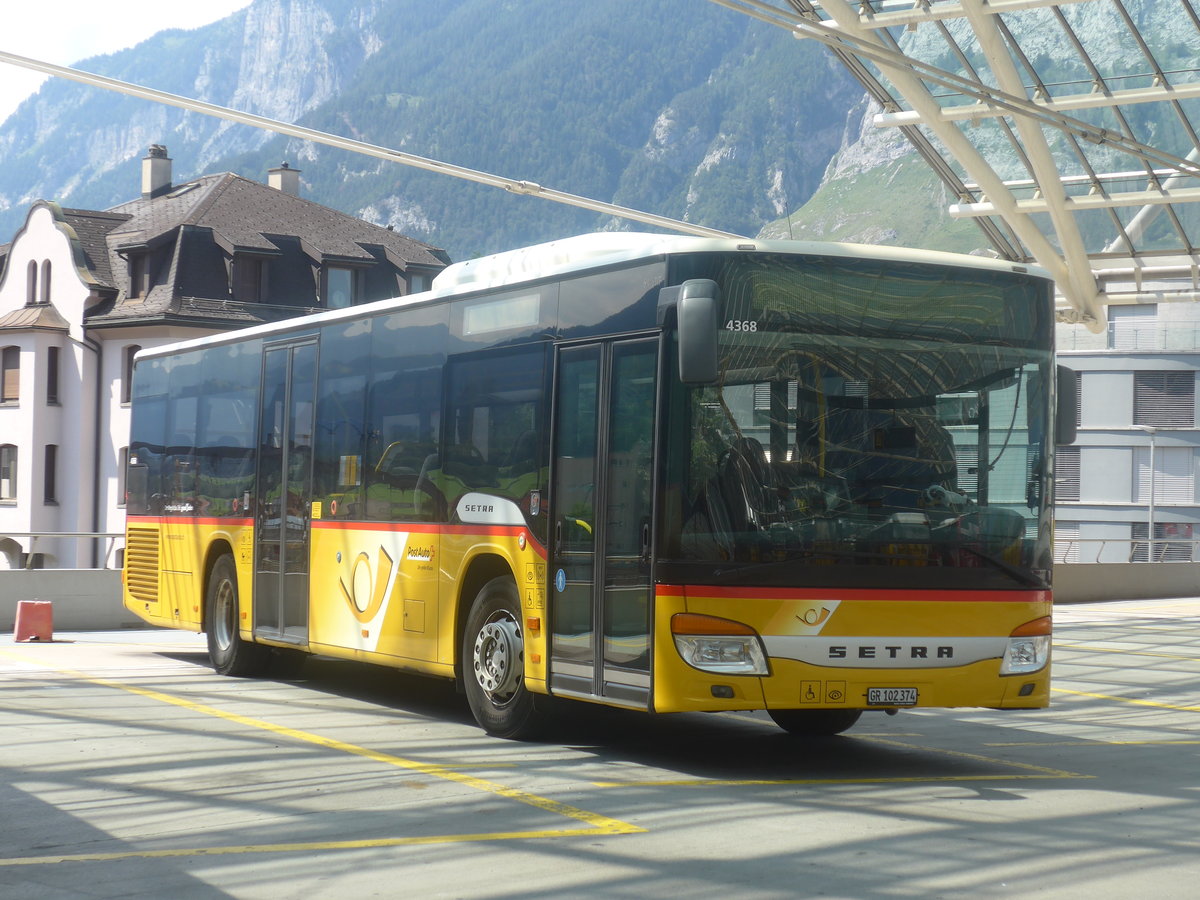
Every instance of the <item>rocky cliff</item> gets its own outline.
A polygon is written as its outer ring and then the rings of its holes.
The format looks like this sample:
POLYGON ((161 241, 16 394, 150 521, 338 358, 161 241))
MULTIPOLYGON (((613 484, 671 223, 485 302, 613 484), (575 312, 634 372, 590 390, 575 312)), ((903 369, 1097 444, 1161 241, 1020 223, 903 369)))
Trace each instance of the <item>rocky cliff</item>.
MULTIPOLYGON (((822 49, 712 4, 667 0, 645 5, 613 0, 568 5, 551 0, 258 0, 249 8, 195 32, 167 31, 128 51, 84 61, 81 69, 463 165, 749 235, 810 198, 843 137, 847 112, 862 92, 822 49)), ((629 226, 593 214, 309 144, 71 82, 53 79, 0 127, 0 241, 15 232, 32 200, 45 197, 72 207, 107 208, 137 193, 139 161, 151 143, 168 145, 177 180, 225 169, 258 179, 284 159, 303 171, 304 196, 397 228, 448 249, 455 259, 596 228, 629 226)))

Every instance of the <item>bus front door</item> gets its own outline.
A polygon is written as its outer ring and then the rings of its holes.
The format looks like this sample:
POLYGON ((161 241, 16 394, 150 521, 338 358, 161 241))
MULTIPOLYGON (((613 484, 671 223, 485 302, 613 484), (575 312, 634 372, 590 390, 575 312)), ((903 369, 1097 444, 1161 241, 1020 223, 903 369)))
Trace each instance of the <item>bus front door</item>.
POLYGON ((268 639, 301 644, 308 640, 309 580, 309 539, 312 493, 312 459, 316 377, 317 345, 314 341, 266 348, 263 355, 255 535, 254 634, 268 639))
POLYGON ((555 443, 551 516, 554 523, 548 591, 551 601, 551 690, 557 694, 600 698, 617 705, 648 709, 650 702, 650 633, 652 590, 650 566, 651 519, 653 508, 653 449, 659 340, 655 337, 595 343, 559 348, 556 369, 555 443))

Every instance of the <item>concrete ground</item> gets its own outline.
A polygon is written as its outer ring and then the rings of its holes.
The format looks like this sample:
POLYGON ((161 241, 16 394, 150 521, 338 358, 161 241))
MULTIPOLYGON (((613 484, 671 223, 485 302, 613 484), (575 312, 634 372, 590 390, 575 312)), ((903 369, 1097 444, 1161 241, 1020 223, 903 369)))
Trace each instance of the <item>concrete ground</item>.
POLYGON ((1191 898, 1200 878, 1200 599, 1077 604, 1057 611, 1053 707, 1037 711, 938 710, 867 716, 844 737, 800 742, 783 734, 761 715, 642 716, 581 706, 543 743, 523 744, 490 739, 473 725, 462 699, 447 685, 344 662, 315 659, 292 681, 219 678, 206 666, 203 637, 167 631, 57 634, 55 643, 16 644, 0 635, 0 898, 367 897, 914 897, 1191 898))

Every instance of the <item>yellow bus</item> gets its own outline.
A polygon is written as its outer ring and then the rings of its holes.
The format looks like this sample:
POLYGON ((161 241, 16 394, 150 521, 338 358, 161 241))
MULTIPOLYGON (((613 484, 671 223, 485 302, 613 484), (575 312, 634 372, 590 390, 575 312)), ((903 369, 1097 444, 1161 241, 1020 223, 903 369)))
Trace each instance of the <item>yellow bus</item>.
POLYGON ((1053 361, 1052 284, 1024 266, 972 257, 854 246, 601 233, 450 265, 425 293, 141 351, 133 383, 123 602, 149 623, 206 632, 212 665, 227 676, 262 675, 275 658, 309 653, 371 662, 459 682, 480 725, 495 736, 528 737, 546 720, 547 697, 571 698, 650 712, 762 710, 795 735, 841 733, 866 710, 936 707, 1030 708, 1048 704, 1051 619, 1051 474, 1054 445, 1072 441, 1074 388, 1053 361))

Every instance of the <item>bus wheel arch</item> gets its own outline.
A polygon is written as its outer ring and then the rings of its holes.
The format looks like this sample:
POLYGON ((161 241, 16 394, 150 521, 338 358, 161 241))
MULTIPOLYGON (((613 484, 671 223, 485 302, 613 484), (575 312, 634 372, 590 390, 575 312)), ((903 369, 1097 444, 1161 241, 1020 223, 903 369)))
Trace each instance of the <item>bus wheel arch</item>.
MULTIPOLYGON (((515 580, 512 568, 507 560, 496 554, 484 553, 471 560, 466 567, 459 586, 455 616, 455 647, 462 648, 468 619, 472 606, 484 585, 496 578, 507 577, 515 580)), ((465 683, 465 679, 469 674, 469 668, 461 653, 456 656, 455 673, 460 689, 465 683)))
POLYGON ((269 658, 269 648, 241 639, 239 625, 240 615, 236 565, 231 551, 215 554, 207 571, 204 610, 204 622, 210 661, 219 674, 233 676, 252 676, 263 672, 269 658))
POLYGON ((471 600, 465 617, 460 646, 461 683, 476 721, 491 735, 511 739, 529 739, 540 731, 544 717, 534 695, 524 685, 524 654, 520 599, 513 574, 505 564, 503 574, 491 578, 481 585, 471 600))
POLYGON ((208 601, 209 589, 213 578, 215 566, 221 557, 227 556, 233 559, 233 550, 230 544, 225 539, 218 539, 213 541, 206 551, 203 565, 204 577, 202 584, 202 590, 200 612, 200 630, 205 632, 209 630, 211 612, 208 601))

